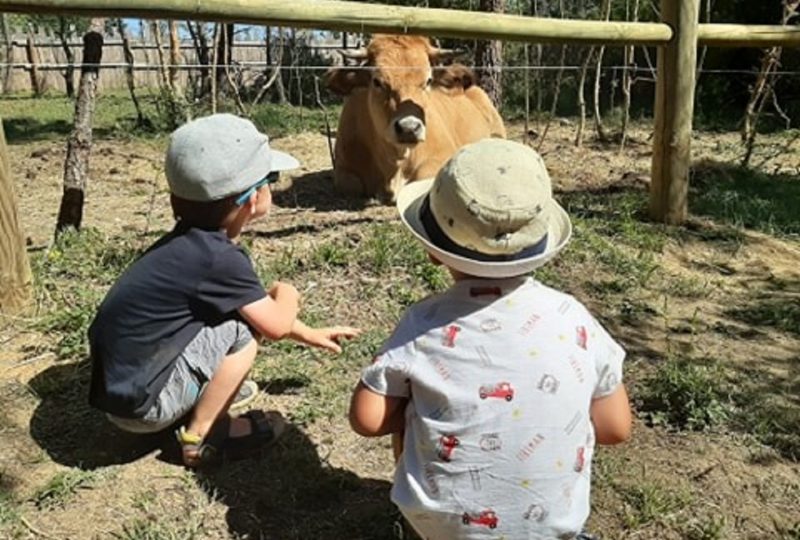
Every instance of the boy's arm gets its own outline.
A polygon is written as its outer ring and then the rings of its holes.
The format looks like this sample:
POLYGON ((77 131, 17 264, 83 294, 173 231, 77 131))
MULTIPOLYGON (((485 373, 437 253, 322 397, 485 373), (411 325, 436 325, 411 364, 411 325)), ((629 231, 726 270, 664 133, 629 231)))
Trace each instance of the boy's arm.
POLYGON ((607 396, 595 399, 591 402, 590 411, 591 419, 594 425, 597 444, 612 445, 627 441, 631 435, 631 411, 625 384, 619 384, 616 390, 607 396))
POLYGON ((404 417, 407 398, 381 395, 371 390, 360 381, 352 394, 349 416, 350 423, 354 431, 360 435, 370 437, 396 433, 403 431, 405 423, 404 417))
POLYGON ((295 322, 299 309, 299 292, 291 285, 280 282, 275 282, 269 291, 268 296, 239 308, 239 312, 246 321, 261 335, 273 340, 280 340, 289 334, 295 322))

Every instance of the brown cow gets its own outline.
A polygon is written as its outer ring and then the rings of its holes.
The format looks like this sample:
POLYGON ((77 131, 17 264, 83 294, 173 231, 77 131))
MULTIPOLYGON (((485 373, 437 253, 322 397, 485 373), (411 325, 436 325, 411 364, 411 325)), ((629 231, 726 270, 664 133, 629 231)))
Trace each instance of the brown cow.
POLYGON ((347 96, 340 118, 335 150, 334 184, 339 192, 379 197, 392 202, 401 187, 408 182, 434 176, 441 166, 463 145, 488 137, 505 137, 505 129, 501 118, 484 91, 473 84, 473 72, 463 65, 441 66, 441 62, 453 56, 452 52, 434 47, 426 37, 379 35, 373 38, 366 49, 357 53, 343 53, 346 57, 359 60, 359 65, 334 68, 326 74, 328 87, 335 92, 347 96))

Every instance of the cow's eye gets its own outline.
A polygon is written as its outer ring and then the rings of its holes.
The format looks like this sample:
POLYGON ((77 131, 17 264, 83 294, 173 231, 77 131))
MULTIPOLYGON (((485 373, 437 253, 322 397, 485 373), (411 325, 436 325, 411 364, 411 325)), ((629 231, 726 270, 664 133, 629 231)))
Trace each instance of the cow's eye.
POLYGON ((373 78, 373 86, 378 89, 384 88, 382 83, 379 79, 375 78, 373 78))
POLYGON ((426 88, 430 88, 432 86, 433 82, 433 78, 431 77, 429 77, 426 82, 425 85, 426 88))

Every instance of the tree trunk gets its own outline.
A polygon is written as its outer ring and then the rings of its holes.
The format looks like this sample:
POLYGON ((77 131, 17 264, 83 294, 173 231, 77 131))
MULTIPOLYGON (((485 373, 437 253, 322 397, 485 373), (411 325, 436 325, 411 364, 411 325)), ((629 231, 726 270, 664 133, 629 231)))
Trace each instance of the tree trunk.
POLYGON ((586 109, 585 86, 588 73, 588 69, 595 51, 595 47, 591 46, 588 50, 584 61, 581 68, 577 91, 579 112, 579 120, 575 142, 575 146, 580 147, 582 145, 586 122, 586 109))
MULTIPOLYGON (((624 67, 622 85, 622 90, 624 98, 620 148, 622 150, 626 144, 628 127, 630 119, 630 113, 632 90, 636 74, 635 46, 632 45, 624 48, 624 67)), ((639 18, 639 14, 640 0, 634 0, 632 15, 632 22, 638 22, 639 18)))
POLYGON ((168 73, 165 56, 161 39, 161 29, 157 21, 151 21, 151 32, 155 43, 158 60, 158 69, 160 76, 160 85, 162 88, 169 89, 171 80, 168 73))
MULTIPOLYGON (((280 61, 277 61, 276 68, 278 74, 274 84, 277 96, 277 100, 280 105, 286 105, 288 102, 283 80, 283 52, 280 61)), ((278 35, 282 52, 285 47, 283 28, 279 26, 278 31, 278 35)))
POLYGON ((43 92, 43 84, 38 70, 39 58, 38 50, 35 46, 34 37, 31 31, 29 30, 26 43, 26 49, 27 59, 30 66, 29 75, 30 73, 31 87, 33 92, 36 97, 39 97, 43 92))
MULTIPOLYGON (((503 57, 502 40, 479 40, 476 49, 476 65, 478 69, 478 84, 485 90, 495 107, 500 110, 502 106, 502 67, 503 57)), ((481 12, 503 13, 505 6, 505 0, 480 0, 479 7, 481 12)))
MULTIPOLYGON (((597 54, 594 87, 594 116, 595 126, 598 137, 601 142, 606 142, 608 137, 603 124, 600 109, 600 87, 602 71, 602 67, 605 50, 605 45, 600 46, 597 54)), ((605 22, 610 20, 611 6, 611 0, 604 0, 602 10, 605 22)))
POLYGON ((116 20, 116 25, 118 29, 122 43, 125 61, 127 65, 126 70, 126 79, 131 99, 137 114, 137 126, 142 127, 148 122, 143 114, 141 107, 137 98, 135 89, 134 56, 130 46, 130 41, 122 18, 116 20))
POLYGON ((212 76, 210 81, 211 103, 211 108, 212 114, 217 114, 218 84, 217 72, 219 60, 219 52, 220 34, 222 33, 221 26, 223 26, 215 22, 214 26, 213 37, 213 49, 214 51, 212 65, 212 71, 215 76, 212 76))
POLYGON ((210 59, 208 39, 202 22, 193 23, 197 25, 195 30, 191 21, 187 21, 187 25, 194 44, 198 63, 203 66, 200 70, 200 80, 196 92, 196 97, 202 97, 208 94, 210 88, 209 79, 209 71, 210 59))
MULTIPOLYGON (((772 47, 764 52, 761 63, 761 67, 756 82, 752 89, 743 120, 741 136, 746 148, 746 152, 742 162, 743 166, 748 166, 753 153, 757 134, 757 124, 769 96, 775 98, 774 91, 774 85, 777 78, 776 71, 780 68, 783 47, 772 47)), ((800 0, 784 0, 781 24, 785 26, 797 15, 800 7, 800 0)))
POLYGON ((269 27, 266 27, 266 34, 267 38, 266 45, 266 67, 263 74, 264 78, 264 83, 254 98, 250 107, 250 113, 252 116, 254 109, 261 100, 267 91, 277 82, 281 80, 280 68, 282 63, 284 49, 282 35, 279 44, 277 59, 274 66, 272 64, 273 58, 269 27))
POLYGON ((59 29, 56 35, 59 39, 66 58, 67 66, 63 74, 65 81, 66 96, 70 98, 74 98, 74 54, 68 42, 70 33, 65 17, 59 17, 59 29))
MULTIPOLYGON (((10 31, 8 24, 8 15, 4 13, 0 14, 2 27, 5 51, 5 60, 6 64, 10 64, 12 61, 12 49, 10 31)), ((6 65, 3 75, 2 90, 4 94, 9 93, 10 85, 11 69, 9 65, 6 65)))
POLYGON ((232 44, 234 36, 234 23, 229 23, 221 25, 219 35, 219 40, 217 44, 216 61, 216 69, 215 73, 217 89, 219 90, 226 87, 227 73, 232 60, 232 44))
POLYGON ((170 69, 169 71, 170 85, 173 91, 176 92, 180 90, 178 75, 179 75, 178 68, 181 62, 180 41, 179 41, 177 25, 175 21, 171 20, 169 23, 170 49, 170 69))
POLYGON ((32 286, 32 277, 26 250, 26 242, 20 228, 17 206, 16 192, 9 166, 9 161, 5 139, 2 128, 2 122, 0 122, 0 191, 3 195, 0 199, 0 314, 9 315, 19 313, 28 305, 31 296, 32 286))
POLYGON ((83 206, 88 178, 89 164, 92 142, 92 124, 99 73, 99 65, 102 59, 103 37, 103 19, 92 19, 90 28, 83 38, 83 62, 75 111, 74 128, 68 141, 65 165, 63 194, 56 226, 56 237, 67 228, 80 229, 83 215, 83 206))
POLYGON ((563 68, 566 58, 567 45, 562 45, 558 69, 554 86, 553 98, 550 110, 537 147, 537 151, 541 151, 541 149, 557 112, 558 103, 560 98, 560 93, 564 70, 563 68))

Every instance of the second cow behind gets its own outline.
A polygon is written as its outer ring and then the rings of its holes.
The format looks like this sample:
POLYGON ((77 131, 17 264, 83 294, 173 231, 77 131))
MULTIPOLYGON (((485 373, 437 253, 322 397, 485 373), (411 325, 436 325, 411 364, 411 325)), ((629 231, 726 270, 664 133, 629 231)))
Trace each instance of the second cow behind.
POLYGON ((334 68, 327 74, 327 84, 331 90, 346 97, 339 123, 335 151, 334 183, 337 190, 344 193, 377 197, 388 202, 393 201, 398 191, 408 182, 433 177, 442 165, 463 145, 488 137, 505 137, 505 129, 501 118, 485 92, 474 84, 474 76, 471 70, 460 64, 445 66, 440 64, 453 56, 452 52, 434 47, 425 37, 377 35, 373 38, 365 50, 347 53, 346 57, 357 61, 358 65, 334 68))

